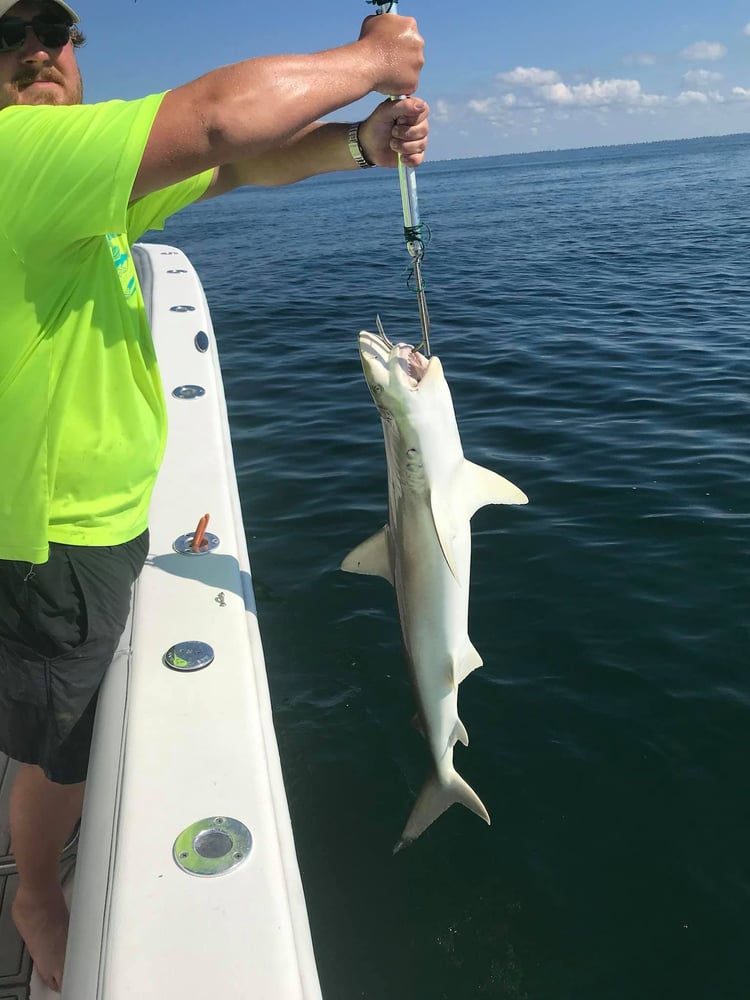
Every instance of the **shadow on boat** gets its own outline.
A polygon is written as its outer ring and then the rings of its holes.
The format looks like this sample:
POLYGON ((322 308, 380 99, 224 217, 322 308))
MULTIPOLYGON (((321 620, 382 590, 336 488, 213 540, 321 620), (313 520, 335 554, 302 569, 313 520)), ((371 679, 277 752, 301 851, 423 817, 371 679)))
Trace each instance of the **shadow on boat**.
POLYGON ((234 594, 244 601, 245 609, 252 614, 257 614, 250 573, 241 569, 237 558, 228 554, 213 553, 206 557, 191 558, 177 553, 149 556, 147 564, 168 574, 185 579, 193 580, 220 592, 234 594))

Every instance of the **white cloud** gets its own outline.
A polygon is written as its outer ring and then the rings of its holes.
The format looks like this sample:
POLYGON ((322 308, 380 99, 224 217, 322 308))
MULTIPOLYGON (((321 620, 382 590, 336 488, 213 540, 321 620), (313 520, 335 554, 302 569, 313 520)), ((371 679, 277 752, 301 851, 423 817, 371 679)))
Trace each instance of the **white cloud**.
POLYGON ((705 93, 698 91, 684 91, 678 96, 677 101, 680 104, 708 104, 708 97, 705 93))
MULTIPOLYGON (((728 114, 733 104, 738 115, 740 106, 750 106, 750 86, 730 88, 722 73, 699 66, 689 69, 682 77, 681 85, 651 93, 636 77, 583 78, 572 74, 567 78, 555 69, 518 65, 514 68, 495 74, 493 88, 474 93, 473 99, 451 104, 451 117, 455 121, 467 116, 480 120, 506 135, 552 134, 558 129, 568 127, 572 134, 592 127, 629 128, 623 125, 626 118, 646 120, 658 116, 671 128, 673 121, 700 117, 709 114, 718 118, 722 106, 728 114)), ((702 58, 719 58, 728 51, 720 44, 703 42, 682 51, 686 58, 691 53, 702 58)), ((650 126, 629 126, 632 134, 650 126)), ((443 109, 438 105, 438 113, 443 115, 443 109)))
MULTIPOLYGON (((470 111, 485 119, 491 124, 498 127, 506 127, 515 123, 513 112, 519 102, 514 94, 509 93, 503 95, 471 99, 466 105, 470 111)), ((523 106, 525 110, 534 109, 530 104, 526 103, 523 106)))
POLYGON ((556 84, 539 88, 540 95, 550 104, 583 107, 639 106, 647 106, 661 101, 661 97, 644 93, 638 80, 616 79, 603 80, 596 78, 592 82, 570 85, 561 82, 556 84))
POLYGON ((627 54, 623 59, 624 65, 648 66, 652 66, 656 64, 657 60, 655 56, 649 53, 627 54))
MULTIPOLYGON (((499 73, 495 78, 502 91, 509 84, 521 89, 519 94, 507 92, 495 97, 482 99, 496 110, 499 106, 524 108, 597 107, 626 106, 649 106, 661 102, 664 98, 644 92, 639 81, 632 79, 605 79, 595 78, 591 81, 569 84, 563 81, 560 74, 554 70, 518 66, 511 71, 499 73)), ((480 110, 475 101, 471 110, 480 110)))
POLYGON ((497 104, 496 98, 485 98, 483 99, 473 99, 468 102, 468 108, 478 114, 483 115, 489 113, 497 104))
POLYGON ((683 75, 682 82, 682 87, 704 90, 723 79, 722 74, 702 69, 698 69, 689 71, 683 75))
POLYGON ((682 50, 681 55, 687 59, 697 61, 715 61, 723 58, 727 53, 727 48, 723 44, 715 42, 700 41, 682 50))
POLYGON ((724 103, 724 99, 721 94, 715 91, 710 92, 691 90, 685 90, 676 99, 676 105, 699 105, 706 106, 710 104, 720 104, 724 103))
POLYGON ((431 115, 436 120, 444 122, 449 122, 452 117, 450 104, 443 99, 438 99, 431 108, 431 115))
POLYGON ((468 102, 469 108, 479 114, 483 114, 505 108, 511 108, 518 102, 514 94, 507 94, 500 97, 491 97, 480 99, 473 99, 468 102))
POLYGON ((518 66, 514 70, 498 74, 496 78, 499 82, 524 86, 536 86, 554 84, 560 80, 560 76, 556 71, 540 69, 536 67, 524 67, 518 66))
POLYGON ((645 92, 638 80, 613 78, 609 79, 596 78, 585 82, 565 83, 556 70, 518 66, 513 70, 496 74, 497 92, 488 96, 479 94, 465 105, 466 109, 497 127, 508 127, 538 125, 550 116, 557 120, 586 112, 598 115, 600 122, 611 111, 619 110, 632 114, 648 112, 665 103, 668 99, 660 95, 645 92))
POLYGON ((747 23, 744 25, 743 32, 746 35, 750 35, 750 23, 747 23))

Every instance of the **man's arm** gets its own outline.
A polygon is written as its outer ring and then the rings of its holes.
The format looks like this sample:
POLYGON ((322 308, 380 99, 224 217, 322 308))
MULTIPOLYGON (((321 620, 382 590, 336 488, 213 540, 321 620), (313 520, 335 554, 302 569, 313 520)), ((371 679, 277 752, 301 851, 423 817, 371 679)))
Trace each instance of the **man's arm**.
MULTIPOLYGON (((292 183, 314 175, 341 170, 360 169, 348 151, 348 124, 315 122, 275 149, 217 168, 213 181, 203 196, 205 200, 244 185, 278 186, 292 183)), ((359 127, 359 141, 366 158, 377 166, 396 166, 400 154, 406 166, 417 166, 423 161, 428 131, 427 115, 429 110, 425 102, 415 97, 396 101, 384 101, 359 127)))
POLYGON ((416 89, 423 60, 423 43, 413 19, 390 14, 367 17, 357 42, 315 54, 263 57, 221 68, 166 94, 154 122, 131 194, 133 200, 206 170, 268 154, 294 137, 321 130, 310 128, 317 120, 373 92, 411 95, 416 89))

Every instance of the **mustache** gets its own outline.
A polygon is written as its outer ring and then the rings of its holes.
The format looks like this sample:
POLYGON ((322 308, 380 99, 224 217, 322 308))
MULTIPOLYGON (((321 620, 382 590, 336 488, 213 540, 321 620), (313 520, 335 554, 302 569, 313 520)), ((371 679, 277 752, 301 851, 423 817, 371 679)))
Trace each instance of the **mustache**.
POLYGON ((36 82, 51 82, 59 84, 63 83, 61 76, 52 69, 47 68, 40 70, 29 70, 17 74, 13 81, 19 90, 24 88, 36 82))

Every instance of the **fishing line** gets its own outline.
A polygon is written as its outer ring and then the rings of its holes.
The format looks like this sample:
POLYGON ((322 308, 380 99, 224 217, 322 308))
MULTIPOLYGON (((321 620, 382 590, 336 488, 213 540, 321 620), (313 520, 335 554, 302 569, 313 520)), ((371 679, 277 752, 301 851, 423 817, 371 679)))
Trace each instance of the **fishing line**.
MULTIPOLYGON (((405 166, 399 153, 398 168, 404 223, 404 237, 412 263, 407 283, 409 287, 413 283, 417 294, 422 340, 414 350, 419 351, 423 349, 426 356, 430 357, 430 322, 421 267, 426 245, 423 235, 426 229, 428 244, 430 236, 429 228, 420 221, 415 168, 405 166)), ((377 15, 395 12, 398 0, 366 0, 376 7, 377 15)), ((398 96, 392 96, 390 100, 398 100, 398 96)))

